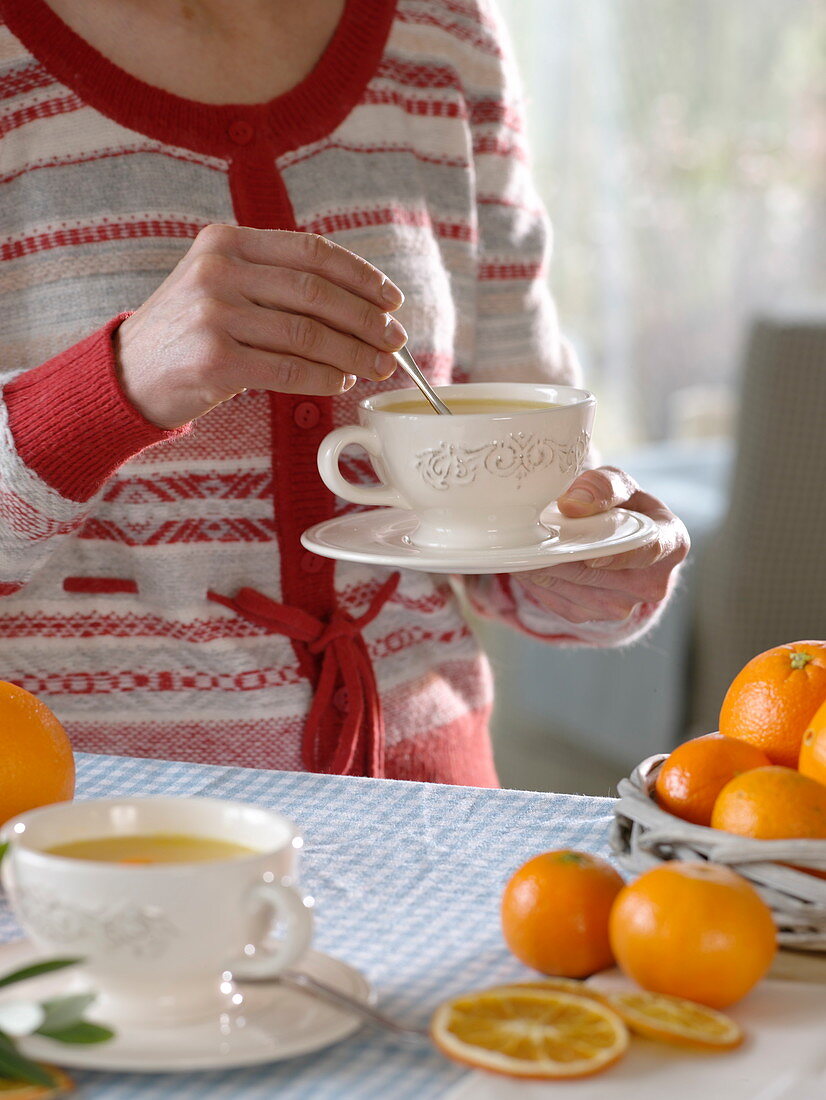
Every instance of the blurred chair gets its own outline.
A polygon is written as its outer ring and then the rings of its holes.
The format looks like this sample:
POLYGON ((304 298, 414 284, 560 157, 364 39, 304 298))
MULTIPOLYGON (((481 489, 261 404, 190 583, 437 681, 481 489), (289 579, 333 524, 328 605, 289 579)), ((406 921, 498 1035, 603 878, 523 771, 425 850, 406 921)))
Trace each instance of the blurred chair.
MULTIPOLYGON (((660 622, 637 644, 617 650, 555 649, 491 623, 475 623, 495 670, 497 701, 492 730, 503 785, 607 794, 612 783, 648 754, 668 750, 685 737, 716 729, 720 705, 730 680, 751 657, 773 645, 794 640, 826 637, 826 314, 815 317, 768 316, 755 320, 748 334, 737 383, 734 442, 716 438, 674 439, 611 457, 684 520, 692 538, 692 551, 683 569, 680 584, 660 622)), ((689 401, 694 422, 698 396, 689 401)))
POLYGON ((725 519, 696 555, 693 671, 689 702, 689 734, 714 730, 727 685, 750 658, 772 646, 795 640, 826 637, 826 314, 804 317, 766 316, 753 323, 741 373, 735 459, 725 519))

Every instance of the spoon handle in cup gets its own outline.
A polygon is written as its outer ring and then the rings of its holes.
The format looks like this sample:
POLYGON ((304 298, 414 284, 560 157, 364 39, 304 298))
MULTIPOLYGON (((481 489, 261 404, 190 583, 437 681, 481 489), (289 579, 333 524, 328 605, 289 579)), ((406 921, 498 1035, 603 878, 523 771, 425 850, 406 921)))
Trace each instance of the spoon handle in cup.
POLYGON ((435 392, 408 350, 406 345, 394 354, 398 363, 418 387, 434 410, 441 415, 452 415, 450 409, 444 404, 435 392))

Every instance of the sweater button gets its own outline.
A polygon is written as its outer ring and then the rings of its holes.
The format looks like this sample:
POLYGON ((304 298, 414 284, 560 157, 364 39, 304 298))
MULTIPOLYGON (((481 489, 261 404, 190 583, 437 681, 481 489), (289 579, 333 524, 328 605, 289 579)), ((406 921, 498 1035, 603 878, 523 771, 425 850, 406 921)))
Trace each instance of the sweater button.
POLYGON ((344 712, 347 710, 349 703, 349 693, 347 689, 343 687, 336 690, 333 696, 333 703, 336 709, 340 712, 344 712))
POLYGON ((239 145, 245 145, 250 143, 254 135, 254 130, 251 124, 243 120, 236 120, 229 125, 228 130, 228 136, 233 143, 239 145))
POLYGON ((300 559, 300 567, 303 572, 310 574, 314 574, 320 571, 323 567, 325 559, 320 556, 310 552, 305 552, 300 559))
POLYGON ((320 417, 320 411, 317 405, 313 402, 306 401, 300 403, 295 407, 293 416, 295 424, 303 429, 310 429, 318 424, 320 417))

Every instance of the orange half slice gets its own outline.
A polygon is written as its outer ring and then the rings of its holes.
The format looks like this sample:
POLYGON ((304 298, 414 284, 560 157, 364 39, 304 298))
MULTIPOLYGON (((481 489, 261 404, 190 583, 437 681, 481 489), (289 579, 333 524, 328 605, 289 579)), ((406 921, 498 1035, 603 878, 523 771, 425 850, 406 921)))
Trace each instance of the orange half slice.
POLYGON ((649 1038, 686 1047, 708 1050, 729 1050, 739 1045, 744 1038, 742 1030, 736 1022, 719 1011, 697 1003, 668 995, 644 991, 634 991, 615 994, 604 994, 605 1002, 613 1008, 633 1032, 649 1038))
POLYGON ((506 986, 464 995, 446 1002, 437 1009, 431 1020, 431 1036, 436 1046, 448 1057, 463 1064, 514 1077, 544 1079, 584 1077, 606 1069, 624 1055, 629 1039, 627 1028, 613 1010, 600 1002, 564 991, 524 986, 506 986))

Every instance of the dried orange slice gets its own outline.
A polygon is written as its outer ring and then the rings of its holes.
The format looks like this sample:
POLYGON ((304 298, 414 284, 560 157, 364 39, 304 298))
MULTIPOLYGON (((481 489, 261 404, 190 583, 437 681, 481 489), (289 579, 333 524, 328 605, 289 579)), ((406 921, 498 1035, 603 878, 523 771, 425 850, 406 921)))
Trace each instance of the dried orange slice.
POLYGON ((600 1002, 566 992, 538 987, 506 986, 460 996, 441 1005, 432 1016, 430 1031, 434 1043, 447 1057, 467 1065, 514 1077, 541 1079, 582 1077, 600 1072, 616 1062, 626 1051, 629 1040, 627 1028, 615 1012, 600 1002))
POLYGON ((6 1079, 0 1079, 0 1097, 4 1100, 53 1100, 63 1096, 74 1089, 73 1081, 61 1070, 51 1065, 44 1067, 53 1078, 56 1084, 52 1087, 13 1081, 6 1079))
POLYGON ((604 994, 605 1000, 634 1032, 649 1038, 686 1047, 708 1050, 729 1050, 739 1045, 744 1038, 742 1030, 735 1021, 718 1011, 701 1004, 673 996, 645 991, 635 991, 613 994, 604 994))

